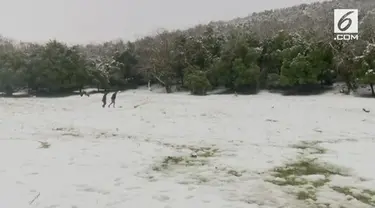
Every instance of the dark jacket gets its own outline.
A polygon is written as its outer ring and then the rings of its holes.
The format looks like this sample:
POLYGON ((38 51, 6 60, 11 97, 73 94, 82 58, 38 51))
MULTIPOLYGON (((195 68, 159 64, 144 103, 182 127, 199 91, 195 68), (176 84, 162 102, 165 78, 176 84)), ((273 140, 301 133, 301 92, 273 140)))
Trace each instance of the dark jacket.
POLYGON ((107 91, 103 96, 102 101, 105 102, 106 102, 107 98, 107 93, 108 95, 107 91))
POLYGON ((111 99, 111 100, 115 100, 117 95, 117 92, 116 92, 112 94, 111 99))

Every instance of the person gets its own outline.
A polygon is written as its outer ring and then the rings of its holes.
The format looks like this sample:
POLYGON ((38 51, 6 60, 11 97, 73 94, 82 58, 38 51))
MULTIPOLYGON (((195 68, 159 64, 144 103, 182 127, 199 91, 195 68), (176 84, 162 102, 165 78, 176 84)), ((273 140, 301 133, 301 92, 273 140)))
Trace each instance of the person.
POLYGON ((111 103, 107 106, 110 107, 113 103, 113 107, 115 107, 115 102, 118 91, 117 91, 113 93, 111 97, 111 103))
POLYGON ((148 84, 148 90, 151 91, 152 91, 151 86, 151 81, 149 79, 148 84))
POLYGON ((102 107, 104 108, 106 104, 107 96, 108 92, 105 92, 102 99, 103 104, 102 107))

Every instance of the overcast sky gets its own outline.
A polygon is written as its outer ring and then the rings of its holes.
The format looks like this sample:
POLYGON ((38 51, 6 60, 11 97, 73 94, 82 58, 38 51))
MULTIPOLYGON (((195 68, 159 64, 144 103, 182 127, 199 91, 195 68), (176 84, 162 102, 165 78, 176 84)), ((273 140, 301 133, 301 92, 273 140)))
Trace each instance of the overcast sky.
POLYGON ((174 29, 182 29, 200 23, 207 23, 212 20, 229 20, 238 17, 246 16, 254 11, 291 6, 296 4, 313 2, 319 0, 0 0, 0 34, 7 37, 25 41, 45 41, 55 38, 59 40, 71 43, 84 43, 109 40, 121 38, 127 40, 133 40, 138 37, 149 34, 159 28, 174 29))

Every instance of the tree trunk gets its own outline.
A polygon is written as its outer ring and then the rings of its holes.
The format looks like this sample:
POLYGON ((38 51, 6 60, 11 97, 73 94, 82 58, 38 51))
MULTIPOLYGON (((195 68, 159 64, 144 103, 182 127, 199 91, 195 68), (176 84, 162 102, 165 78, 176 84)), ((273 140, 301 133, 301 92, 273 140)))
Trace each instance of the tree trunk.
POLYGON ((350 94, 352 89, 352 85, 351 85, 350 81, 345 81, 347 88, 347 92, 345 93, 349 95, 350 94))
POLYGON ((375 96, 374 85, 372 83, 370 84, 372 95, 373 96, 375 96))
POLYGON ((12 96, 13 94, 13 88, 11 86, 7 85, 5 88, 5 92, 6 96, 12 96))
POLYGON ((172 93, 172 91, 171 86, 167 85, 165 85, 166 92, 168 93, 172 93))
POLYGON ((154 74, 153 75, 159 83, 165 87, 167 93, 172 93, 172 89, 170 84, 169 84, 170 82, 168 80, 164 82, 165 81, 161 80, 162 79, 154 74))

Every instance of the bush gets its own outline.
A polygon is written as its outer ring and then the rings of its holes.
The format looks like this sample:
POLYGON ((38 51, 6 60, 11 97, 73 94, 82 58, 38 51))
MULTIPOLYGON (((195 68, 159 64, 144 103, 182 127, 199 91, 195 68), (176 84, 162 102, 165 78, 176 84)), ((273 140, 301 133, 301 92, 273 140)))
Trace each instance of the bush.
POLYGON ((249 66, 247 66, 243 63, 241 59, 236 59, 233 64, 233 70, 235 74, 234 87, 237 92, 244 93, 256 93, 258 88, 258 84, 260 75, 260 68, 255 64, 249 64, 249 66))
POLYGON ((186 75, 185 78, 184 82, 186 86, 190 91, 193 95, 206 95, 208 90, 211 88, 211 85, 207 77, 205 72, 199 71, 195 71, 186 75))

